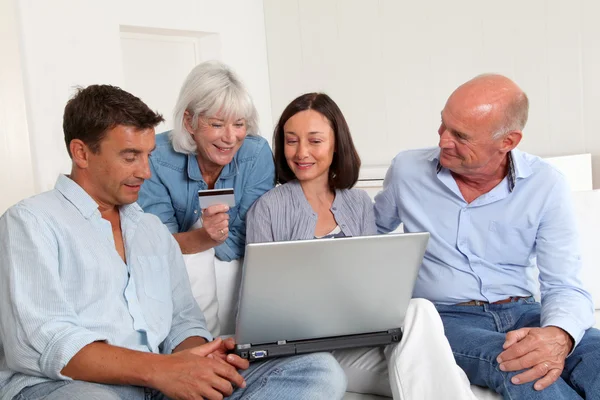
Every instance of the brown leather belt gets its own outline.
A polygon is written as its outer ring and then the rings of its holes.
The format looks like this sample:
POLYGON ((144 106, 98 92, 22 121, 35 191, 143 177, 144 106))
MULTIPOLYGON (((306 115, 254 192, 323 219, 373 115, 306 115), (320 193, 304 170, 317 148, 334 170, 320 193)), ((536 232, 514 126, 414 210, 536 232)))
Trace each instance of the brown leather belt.
POLYGON ((518 301, 521 299, 527 299, 531 297, 531 296, 522 297, 516 296, 512 297, 511 297, 491 303, 485 301, 473 300, 456 304, 456 305, 465 306, 481 306, 485 304, 505 304, 518 301))

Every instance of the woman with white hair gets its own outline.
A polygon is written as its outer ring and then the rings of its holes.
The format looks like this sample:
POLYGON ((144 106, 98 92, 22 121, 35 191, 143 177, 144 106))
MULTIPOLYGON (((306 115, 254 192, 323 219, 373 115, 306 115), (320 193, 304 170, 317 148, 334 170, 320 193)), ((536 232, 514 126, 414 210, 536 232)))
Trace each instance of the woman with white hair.
POLYGON ((145 211, 157 215, 174 236, 183 253, 194 297, 204 313, 210 332, 215 336, 220 335, 219 304, 217 296, 216 257, 223 261, 236 260, 244 255, 246 232, 246 213, 255 200, 274 186, 274 166, 272 153, 266 140, 258 135, 258 115, 251 98, 241 81, 231 69, 216 60, 197 65, 189 74, 182 86, 174 112, 174 129, 156 136, 156 147, 150 158, 151 178, 142 184, 138 203, 145 211), (234 188, 235 206, 219 204, 200 209, 198 190, 234 188))
POLYGON ((258 115, 251 98, 241 81, 231 69, 218 61, 209 61, 198 65, 190 72, 181 89, 174 113, 174 129, 156 136, 156 147, 150 159, 152 177, 142 185, 138 203, 147 212, 157 215, 173 234, 184 254, 192 254, 215 248, 216 257, 224 261, 231 261, 243 256, 245 245, 245 219, 247 211, 257 198, 274 186, 274 169, 272 153, 265 139, 258 135, 258 115), (235 206, 231 208, 224 204, 214 205, 202 210, 199 205, 198 190, 234 188, 235 206))

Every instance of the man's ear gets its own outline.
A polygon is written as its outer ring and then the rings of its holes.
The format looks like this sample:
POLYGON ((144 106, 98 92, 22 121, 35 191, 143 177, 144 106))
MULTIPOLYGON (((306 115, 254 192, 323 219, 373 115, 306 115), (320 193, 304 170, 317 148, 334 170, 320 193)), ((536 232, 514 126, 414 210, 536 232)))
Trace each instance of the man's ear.
POLYGON ((73 162, 81 169, 87 169, 89 161, 89 156, 91 152, 87 145, 83 141, 79 139, 74 139, 70 141, 69 147, 70 151, 73 162))
POLYGON ((511 131, 502 138, 502 146, 501 150, 507 153, 517 147, 521 140, 523 135, 521 131, 511 131))

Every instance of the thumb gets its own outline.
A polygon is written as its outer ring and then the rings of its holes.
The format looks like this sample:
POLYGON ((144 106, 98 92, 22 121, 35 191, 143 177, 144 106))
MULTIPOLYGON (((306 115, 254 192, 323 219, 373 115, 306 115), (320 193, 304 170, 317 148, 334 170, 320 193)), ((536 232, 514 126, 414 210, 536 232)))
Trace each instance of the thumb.
POLYGON ((204 357, 218 350, 222 347, 222 340, 221 338, 217 338, 211 342, 195 347, 190 350, 193 354, 204 357))
POLYGON ((521 328, 521 329, 510 331, 506 334, 506 338, 504 343, 502 348, 506 349, 525 338, 528 334, 531 329, 532 328, 521 328))

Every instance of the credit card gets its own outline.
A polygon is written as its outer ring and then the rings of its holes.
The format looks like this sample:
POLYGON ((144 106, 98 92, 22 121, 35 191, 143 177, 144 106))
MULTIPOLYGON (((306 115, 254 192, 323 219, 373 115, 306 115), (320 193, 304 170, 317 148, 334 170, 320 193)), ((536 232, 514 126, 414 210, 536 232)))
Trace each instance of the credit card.
POLYGON ((213 205, 222 204, 228 205, 230 208, 235 206, 235 202, 234 189, 230 188, 225 189, 217 189, 199 190, 198 193, 200 208, 203 209, 207 208, 213 205))

